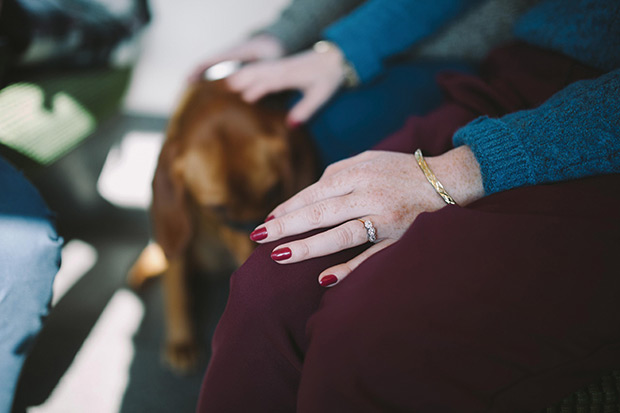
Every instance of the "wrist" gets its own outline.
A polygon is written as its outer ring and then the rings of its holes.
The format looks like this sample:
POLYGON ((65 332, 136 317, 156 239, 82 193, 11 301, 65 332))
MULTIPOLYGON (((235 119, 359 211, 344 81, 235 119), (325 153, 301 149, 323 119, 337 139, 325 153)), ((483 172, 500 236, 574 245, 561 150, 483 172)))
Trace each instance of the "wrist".
POLYGON ((464 206, 481 198, 485 195, 479 164, 470 148, 464 145, 449 151, 439 156, 427 158, 427 163, 436 176, 441 182, 446 190, 458 205, 464 206))
POLYGON ((314 44, 313 49, 314 52, 319 54, 332 55, 337 59, 337 63, 341 74, 341 81, 342 85, 349 88, 356 87, 359 83, 359 78, 355 69, 351 63, 347 61, 345 56, 341 49, 334 43, 326 40, 322 40, 314 44))

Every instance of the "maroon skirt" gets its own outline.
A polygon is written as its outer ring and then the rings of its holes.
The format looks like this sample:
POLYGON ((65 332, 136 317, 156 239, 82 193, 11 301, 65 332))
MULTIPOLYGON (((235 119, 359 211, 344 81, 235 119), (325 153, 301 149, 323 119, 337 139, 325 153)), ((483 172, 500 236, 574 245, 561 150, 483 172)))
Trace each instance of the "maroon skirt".
MULTIPOLYGON (((398 243, 372 256, 338 285, 327 290, 317 284, 317 275, 324 269, 352 258, 365 246, 287 266, 272 262, 269 252, 283 241, 260 246, 245 264, 232 276, 230 298, 213 340, 212 355, 197 407, 200 412, 364 412, 368 411, 465 412, 522 412, 544 408, 596 379, 604 371, 620 368, 620 272, 617 265, 620 248, 620 175, 609 175, 554 184, 521 188, 490 195, 465 207, 447 206, 435 212, 421 214, 398 243)), ((496 116, 537 106, 571 82, 601 74, 568 58, 520 43, 494 51, 483 65, 480 77, 449 73, 438 78, 447 95, 443 106, 423 118, 412 117, 401 130, 381 143, 377 148, 411 153, 418 147, 431 156, 450 150, 454 131, 480 115, 496 116)))

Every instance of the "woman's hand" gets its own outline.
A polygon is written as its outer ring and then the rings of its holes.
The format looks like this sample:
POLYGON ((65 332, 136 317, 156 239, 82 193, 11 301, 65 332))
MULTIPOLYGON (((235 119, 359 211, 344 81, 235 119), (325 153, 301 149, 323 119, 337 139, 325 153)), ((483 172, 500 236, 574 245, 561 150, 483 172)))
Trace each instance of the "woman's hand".
POLYGON ((197 66, 188 79, 191 82, 196 82, 200 80, 207 69, 216 64, 221 62, 230 60, 244 62, 249 62, 270 59, 276 59, 284 56, 284 49, 279 39, 274 36, 267 34, 260 34, 211 57, 197 66))
MULTIPOLYGON (((372 246, 350 261, 324 270, 319 276, 319 283, 324 286, 332 285, 342 280, 367 258, 397 241, 420 213, 438 210, 446 205, 426 179, 413 155, 393 152, 368 151, 356 156, 333 164, 328 167, 319 181, 305 189, 274 209, 268 220, 251 234, 251 238, 258 242, 274 241, 287 236, 303 233, 318 228, 335 227, 314 236, 277 246, 272 253, 272 258, 283 265, 330 254, 368 242, 366 227, 358 219, 372 221, 377 232, 377 240, 372 246)), ((428 165, 458 204, 462 206, 482 197, 484 192, 478 163, 468 147, 462 146, 438 157, 427 159, 428 165)))
POLYGON ((244 100, 251 103, 272 92, 295 89, 303 92, 303 97, 290 111, 287 118, 288 125, 296 126, 308 120, 335 92, 343 81, 343 67, 344 57, 339 49, 335 47, 320 53, 313 50, 306 51, 289 57, 270 61, 263 61, 248 65, 232 75, 228 79, 228 84, 232 89, 241 93, 244 100))

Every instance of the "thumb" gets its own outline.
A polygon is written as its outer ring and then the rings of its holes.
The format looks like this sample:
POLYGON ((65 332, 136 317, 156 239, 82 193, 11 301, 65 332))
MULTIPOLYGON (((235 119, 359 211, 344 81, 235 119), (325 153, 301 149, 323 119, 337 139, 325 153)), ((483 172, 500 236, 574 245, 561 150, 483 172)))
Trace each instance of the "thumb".
POLYGON ((320 285, 324 287, 330 287, 335 285, 343 280, 362 263, 371 256, 395 243, 395 240, 387 239, 373 245, 352 259, 345 263, 331 267, 323 271, 318 277, 320 285))

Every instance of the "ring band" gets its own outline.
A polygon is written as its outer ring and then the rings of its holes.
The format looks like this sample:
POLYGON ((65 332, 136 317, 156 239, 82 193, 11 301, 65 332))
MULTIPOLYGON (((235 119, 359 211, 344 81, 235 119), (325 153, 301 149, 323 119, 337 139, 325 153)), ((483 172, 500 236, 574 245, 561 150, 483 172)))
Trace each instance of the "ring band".
POLYGON ((367 238, 369 242, 374 243, 376 242, 377 238, 377 233, 375 228, 373 224, 370 220, 366 220, 358 219, 358 221, 362 222, 366 230, 367 234, 367 238))

